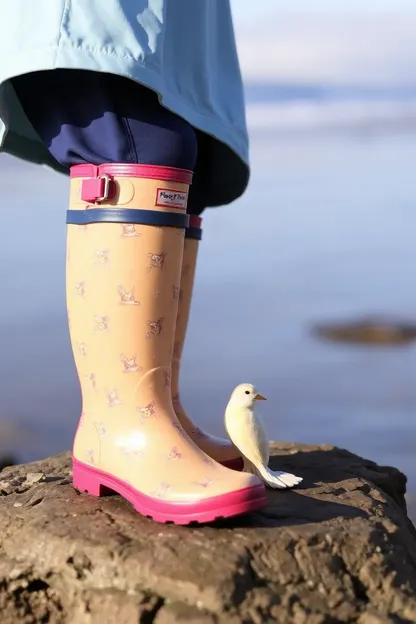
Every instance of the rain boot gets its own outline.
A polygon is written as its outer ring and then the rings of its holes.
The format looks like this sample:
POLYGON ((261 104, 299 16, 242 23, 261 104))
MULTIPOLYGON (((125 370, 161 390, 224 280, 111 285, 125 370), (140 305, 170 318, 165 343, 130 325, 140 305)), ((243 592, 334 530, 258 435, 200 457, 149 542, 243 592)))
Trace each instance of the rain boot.
POLYGON ((237 448, 226 439, 215 437, 205 432, 193 423, 181 403, 179 388, 179 381, 181 360, 189 318, 197 260, 199 242, 202 237, 202 217, 191 215, 189 225, 186 230, 185 237, 179 297, 179 302, 172 365, 172 398, 175 412, 182 426, 191 439, 208 455, 216 461, 230 468, 237 470, 243 470, 244 462, 237 448))
POLYGON ((67 303, 71 340, 82 393, 82 414, 75 437, 73 449, 73 484, 78 489, 99 497, 109 491, 117 492, 130 502, 140 513, 157 521, 182 524, 209 522, 221 517, 230 517, 262 508, 266 503, 264 486, 256 476, 227 469, 205 454, 185 433, 174 412, 171 391, 171 370, 185 229, 190 221, 186 213, 187 195, 192 176, 191 172, 171 168, 124 164, 106 164, 101 166, 79 165, 72 168, 70 208, 67 215, 67 303))

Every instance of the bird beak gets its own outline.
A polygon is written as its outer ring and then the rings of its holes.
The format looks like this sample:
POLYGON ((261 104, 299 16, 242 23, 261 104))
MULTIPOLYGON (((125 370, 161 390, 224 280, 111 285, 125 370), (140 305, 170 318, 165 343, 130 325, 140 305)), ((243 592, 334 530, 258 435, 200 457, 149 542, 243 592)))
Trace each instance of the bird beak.
POLYGON ((266 397, 262 396, 262 395, 257 393, 255 397, 256 400, 267 400, 266 397))

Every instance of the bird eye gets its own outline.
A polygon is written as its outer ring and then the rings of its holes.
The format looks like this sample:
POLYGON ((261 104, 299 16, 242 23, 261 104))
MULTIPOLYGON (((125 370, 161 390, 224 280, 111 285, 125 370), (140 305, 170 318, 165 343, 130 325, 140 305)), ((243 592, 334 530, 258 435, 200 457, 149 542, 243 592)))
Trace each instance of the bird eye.
POLYGON ((246 394, 250 394, 250 391, 246 390, 245 393, 246 394))

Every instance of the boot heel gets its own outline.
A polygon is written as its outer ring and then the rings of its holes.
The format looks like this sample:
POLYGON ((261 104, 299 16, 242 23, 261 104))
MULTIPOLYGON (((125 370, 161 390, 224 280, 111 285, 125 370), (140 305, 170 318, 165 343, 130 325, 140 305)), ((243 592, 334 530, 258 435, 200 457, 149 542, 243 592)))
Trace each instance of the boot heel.
POLYGON ((73 487, 81 491, 86 492, 97 497, 105 496, 105 488, 100 481, 99 477, 94 473, 93 469, 83 468, 80 463, 73 461, 73 487))

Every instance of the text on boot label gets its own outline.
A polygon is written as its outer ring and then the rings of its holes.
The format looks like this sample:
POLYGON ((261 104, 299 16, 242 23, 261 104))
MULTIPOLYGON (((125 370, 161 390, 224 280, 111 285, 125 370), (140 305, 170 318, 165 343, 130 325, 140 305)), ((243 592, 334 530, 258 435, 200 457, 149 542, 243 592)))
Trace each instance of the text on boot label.
POLYGON ((187 206, 188 193, 184 191, 175 191, 168 189, 158 188, 156 196, 156 206, 170 207, 183 209, 185 210, 187 206))

